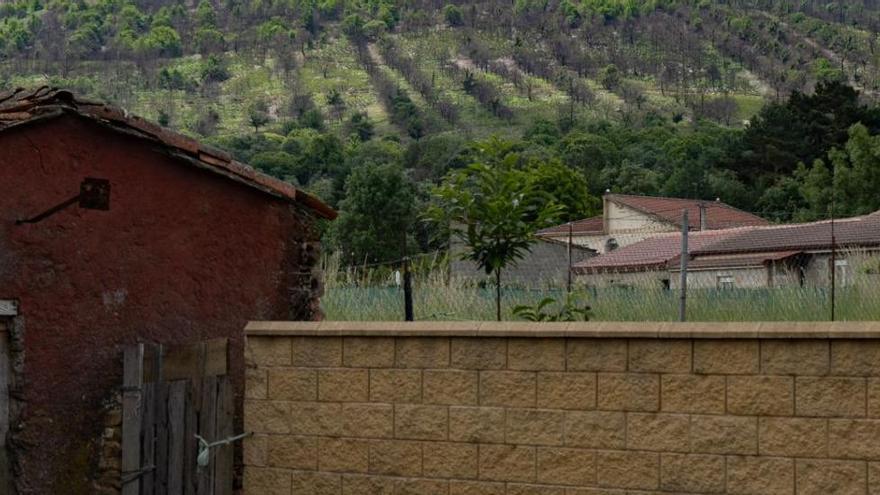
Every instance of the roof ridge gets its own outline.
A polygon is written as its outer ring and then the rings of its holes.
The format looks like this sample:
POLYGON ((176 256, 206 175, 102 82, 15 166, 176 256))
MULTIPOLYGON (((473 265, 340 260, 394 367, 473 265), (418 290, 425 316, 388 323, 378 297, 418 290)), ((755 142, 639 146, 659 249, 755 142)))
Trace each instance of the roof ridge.
POLYGON ((617 194, 609 193, 604 196, 609 198, 613 201, 616 197, 624 200, 620 202, 628 207, 646 214, 662 218, 666 221, 670 221, 676 225, 682 224, 679 220, 671 220, 663 217, 662 213, 668 213, 670 210, 653 210, 640 205, 625 201, 627 198, 656 200, 667 201, 674 201, 680 203, 684 203, 691 205, 723 208, 729 211, 744 214, 756 219, 767 221, 765 218, 759 216, 754 213, 747 211, 717 200, 677 198, 673 198, 664 196, 643 196, 631 194, 617 194))
POLYGON ((32 90, 17 88, 9 94, 0 94, 0 132, 11 128, 41 120, 69 114, 95 122, 117 132, 133 135, 137 138, 160 143, 169 155, 273 196, 300 203, 325 218, 332 219, 336 217, 336 212, 318 198, 301 190, 294 185, 263 173, 244 163, 238 161, 229 153, 208 145, 177 131, 163 127, 149 120, 131 113, 124 108, 106 103, 78 99, 72 91, 44 85, 32 90))

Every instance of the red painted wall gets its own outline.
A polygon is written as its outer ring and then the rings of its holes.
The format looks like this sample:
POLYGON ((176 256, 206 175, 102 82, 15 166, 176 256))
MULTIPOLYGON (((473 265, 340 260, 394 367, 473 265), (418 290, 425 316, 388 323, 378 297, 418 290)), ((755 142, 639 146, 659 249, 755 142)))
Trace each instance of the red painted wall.
POLYGON ((243 373, 242 328, 249 319, 309 319, 315 316, 310 262, 303 246, 315 238, 311 217, 298 207, 160 153, 154 144, 121 134, 72 115, 0 133, 0 297, 19 299, 25 342, 24 428, 17 438, 27 449, 20 453, 27 493, 89 493, 89 477, 96 461, 93 442, 101 433, 100 403, 121 383, 121 345, 142 341, 181 343, 222 336, 231 338, 233 367, 239 387, 243 373), (107 178, 112 184, 110 212, 82 210, 73 207, 34 225, 14 226, 15 219, 32 216, 76 194, 83 177, 107 178))

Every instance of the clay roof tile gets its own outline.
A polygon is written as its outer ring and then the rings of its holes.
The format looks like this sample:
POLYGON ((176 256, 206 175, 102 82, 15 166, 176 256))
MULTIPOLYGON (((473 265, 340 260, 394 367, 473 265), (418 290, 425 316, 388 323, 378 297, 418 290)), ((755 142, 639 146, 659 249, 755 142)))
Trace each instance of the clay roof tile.
POLYGON ((131 115, 122 108, 79 98, 69 91, 44 86, 32 90, 18 89, 0 92, 0 132, 43 118, 71 114, 91 119, 114 130, 135 134, 142 138, 158 142, 175 155, 197 164, 206 169, 274 196, 299 203, 314 211, 321 217, 332 219, 338 215, 333 209, 318 199, 298 189, 293 185, 261 173, 242 163, 235 161, 230 154, 203 144, 185 135, 172 131, 140 117, 131 115))

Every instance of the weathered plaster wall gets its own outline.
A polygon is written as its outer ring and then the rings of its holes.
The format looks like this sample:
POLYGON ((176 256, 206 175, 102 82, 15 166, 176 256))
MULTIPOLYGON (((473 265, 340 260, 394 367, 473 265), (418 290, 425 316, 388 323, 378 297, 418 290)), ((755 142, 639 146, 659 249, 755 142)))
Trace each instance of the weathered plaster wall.
POLYGON ((336 323, 313 324, 270 322, 249 324, 245 427, 257 434, 245 444, 246 494, 320 495, 433 494, 443 495, 722 494, 786 495, 873 494, 880 490, 880 323, 828 324, 654 324, 336 323))
POLYGON ((97 412, 121 381, 121 345, 143 340, 173 344, 223 336, 231 338, 231 362, 240 392, 243 371, 241 327, 253 318, 311 319, 317 312, 316 296, 320 288, 313 263, 317 257, 317 236, 308 217, 294 206, 165 156, 141 140, 116 133, 70 116, 1 133, 0 142, 0 294, 20 300, 21 323, 26 327, 22 423, 15 440, 21 463, 21 493, 91 493, 90 478, 97 476, 97 446, 105 421, 97 412), (35 215, 78 193, 79 183, 85 177, 107 178, 112 184, 110 212, 68 209, 35 225, 15 226, 15 220, 35 215))

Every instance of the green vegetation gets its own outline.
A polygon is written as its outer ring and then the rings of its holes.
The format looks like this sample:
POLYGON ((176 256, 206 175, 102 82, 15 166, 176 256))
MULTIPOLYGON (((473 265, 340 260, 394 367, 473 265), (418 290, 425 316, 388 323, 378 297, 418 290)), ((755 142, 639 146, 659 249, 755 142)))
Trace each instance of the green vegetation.
POLYGON ((341 253, 346 263, 380 263, 449 247, 437 226, 416 221, 416 214, 432 207, 431 190, 480 160, 489 142, 505 151, 493 160, 529 176, 528 185, 563 207, 562 222, 593 214, 604 191, 717 199, 776 220, 810 220, 828 216, 833 191, 835 214, 858 214, 878 209, 880 109, 874 100, 880 90, 880 60, 875 56, 880 8, 866 2, 646 0, 479 1, 438 6, 421 0, 290 0, 278 3, 253 0, 202 0, 195 2, 136 0, 12 0, 0 3, 0 86, 64 85, 86 96, 107 100, 227 150, 254 167, 311 192, 342 211, 338 221, 324 227, 326 251, 341 253))
MULTIPOLYGON (((480 145, 477 160, 466 168, 452 173, 433 191, 434 202, 425 214, 443 233, 448 229, 448 236, 463 243, 462 258, 475 262, 479 268, 494 276, 496 287, 496 318, 501 321, 501 301, 502 271, 528 254, 530 245, 536 240, 535 233, 537 229, 551 226, 560 220, 564 209, 550 191, 558 185, 553 181, 543 181, 538 179, 547 173, 548 163, 537 164, 545 170, 533 168, 533 163, 520 168, 505 143, 494 139, 480 145)), ((585 188, 581 188, 581 195, 585 194, 585 188)))
MULTIPOLYGON (((829 291, 824 289, 790 288, 767 289, 691 290, 688 295, 688 321, 828 321, 830 312, 829 291)), ((413 293, 416 320, 495 320, 493 300, 495 296, 493 287, 482 288, 464 284, 444 284, 438 275, 435 281, 417 282, 413 293)), ((678 317, 678 293, 674 291, 618 289, 586 291, 586 302, 590 307, 590 321, 676 321, 678 317)), ((321 302, 326 318, 332 320, 365 320, 398 321, 403 319, 403 289, 391 286, 360 287, 335 285, 331 283, 327 288, 321 302)), ((872 285, 837 289, 837 319, 844 321, 875 321, 880 319, 880 292, 874 279, 872 285)), ((502 318, 506 320, 522 319, 512 311, 518 305, 531 306, 545 298, 564 300, 566 291, 559 289, 529 289, 512 287, 503 289, 504 306, 502 318)))

